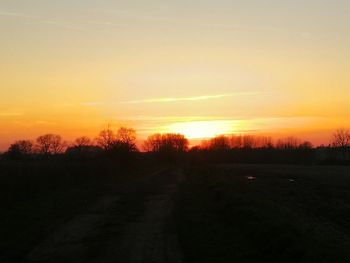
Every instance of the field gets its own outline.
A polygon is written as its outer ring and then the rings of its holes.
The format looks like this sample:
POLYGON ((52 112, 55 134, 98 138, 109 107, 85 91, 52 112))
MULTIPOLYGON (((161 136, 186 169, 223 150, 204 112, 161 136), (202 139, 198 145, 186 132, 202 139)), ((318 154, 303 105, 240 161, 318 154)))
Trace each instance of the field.
POLYGON ((258 165, 224 165, 208 167, 195 167, 189 171, 186 182, 179 188, 176 214, 179 230, 180 241, 188 262, 350 262, 350 169, 346 167, 258 165))
POLYGON ((1 189, 0 248, 0 262, 316 262, 350 262, 350 168, 333 166, 248 165, 148 165, 144 163, 122 169, 109 161, 77 162, 53 161, 43 161, 18 162, 2 161, 1 167, 0 185, 1 189))

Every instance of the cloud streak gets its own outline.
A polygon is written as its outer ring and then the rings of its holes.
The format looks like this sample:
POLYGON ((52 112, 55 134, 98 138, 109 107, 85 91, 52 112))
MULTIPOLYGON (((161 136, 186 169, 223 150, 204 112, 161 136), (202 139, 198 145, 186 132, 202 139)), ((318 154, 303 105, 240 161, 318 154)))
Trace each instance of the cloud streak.
POLYGON ((15 12, 11 12, 0 10, 0 16, 18 17, 27 18, 32 18, 36 19, 39 18, 39 17, 31 15, 20 13, 15 12))
MULTIPOLYGON (((259 31, 269 31, 279 33, 286 32, 281 28, 270 26, 254 26, 239 24, 226 23, 208 22, 204 22, 194 19, 174 17, 167 17, 147 15, 143 15, 127 11, 115 10, 105 10, 104 13, 113 14, 114 18, 118 18, 124 20, 131 20, 148 21, 170 23, 174 23, 182 25, 190 25, 203 27, 210 28, 218 28, 230 30, 259 31)), ((71 24, 67 24, 60 21, 54 21, 46 20, 45 18, 23 13, 8 11, 4 10, 0 10, 0 16, 16 17, 27 18, 38 20, 43 24, 50 24, 64 28, 74 30, 82 31, 86 31, 87 29, 82 27, 71 24)), ((82 21, 86 26, 90 25, 109 26, 120 26, 120 24, 109 21, 103 21, 85 20, 87 21, 82 21)))
POLYGON ((226 97, 245 96, 261 94, 260 92, 237 92, 235 93, 222 94, 210 95, 195 96, 189 97, 172 97, 158 98, 154 98, 141 100, 137 100, 125 101, 121 103, 130 104, 135 104, 156 103, 165 103, 186 102, 190 102, 203 101, 210 100, 228 98, 226 97))
POLYGON ((0 117, 12 117, 21 116, 25 114, 23 112, 19 112, 13 111, 15 112, 8 111, 8 112, 6 111, 4 112, 0 112, 0 117))
POLYGON ((39 21, 43 24, 51 25, 66 29, 70 29, 79 31, 83 31, 87 30, 85 28, 76 26, 69 24, 62 23, 57 21, 46 20, 44 21, 39 21))
POLYGON ((0 16, 10 17, 19 18, 26 18, 31 19, 41 24, 50 25, 52 25, 60 28, 74 30, 81 31, 85 31, 85 28, 79 27, 71 24, 63 23, 59 21, 53 20, 48 20, 42 17, 32 15, 28 14, 21 13, 15 12, 10 11, 0 10, 0 16))
MULTIPOLYGON (((197 19, 182 17, 167 17, 156 15, 147 15, 139 14, 125 10, 105 10, 102 12, 109 14, 113 14, 115 18, 131 20, 145 21, 156 22, 173 23, 185 26, 189 25, 210 28, 233 30, 250 31, 255 32, 260 31, 265 32, 286 33, 286 31, 282 28, 274 26, 266 26, 262 25, 258 26, 253 26, 245 24, 238 24, 227 22, 204 22, 197 19)), ((108 21, 104 22, 99 20, 99 25, 117 25, 108 21)))

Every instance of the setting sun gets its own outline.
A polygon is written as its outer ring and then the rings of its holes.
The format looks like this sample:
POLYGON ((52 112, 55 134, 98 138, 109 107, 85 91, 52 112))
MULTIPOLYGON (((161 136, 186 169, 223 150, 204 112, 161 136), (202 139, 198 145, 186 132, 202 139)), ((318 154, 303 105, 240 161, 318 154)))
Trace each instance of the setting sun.
POLYGON ((234 133, 237 125, 234 121, 220 120, 214 121, 203 121, 181 122, 175 123, 168 126, 167 132, 184 134, 187 138, 192 139, 208 138, 213 137, 217 135, 234 133))

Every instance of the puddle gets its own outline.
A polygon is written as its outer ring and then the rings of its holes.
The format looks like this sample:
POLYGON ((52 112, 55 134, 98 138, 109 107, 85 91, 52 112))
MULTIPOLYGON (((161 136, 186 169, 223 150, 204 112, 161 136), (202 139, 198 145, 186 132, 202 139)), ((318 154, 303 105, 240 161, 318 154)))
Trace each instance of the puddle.
POLYGON ((245 177, 249 180, 255 180, 257 178, 253 176, 247 176, 245 177))

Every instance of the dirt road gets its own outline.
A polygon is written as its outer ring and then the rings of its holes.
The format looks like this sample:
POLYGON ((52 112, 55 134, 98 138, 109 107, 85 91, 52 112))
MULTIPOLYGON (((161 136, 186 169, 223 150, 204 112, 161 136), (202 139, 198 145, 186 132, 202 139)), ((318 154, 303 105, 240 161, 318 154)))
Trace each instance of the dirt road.
POLYGON ((123 192, 107 196, 95 203, 86 214, 78 215, 59 227, 49 236, 26 256, 25 262, 143 262, 183 262, 183 257, 177 239, 176 233, 172 229, 171 219, 173 204, 173 195, 176 189, 180 174, 170 170, 162 170, 146 177, 136 184, 131 184, 125 188, 123 192))

